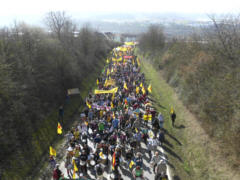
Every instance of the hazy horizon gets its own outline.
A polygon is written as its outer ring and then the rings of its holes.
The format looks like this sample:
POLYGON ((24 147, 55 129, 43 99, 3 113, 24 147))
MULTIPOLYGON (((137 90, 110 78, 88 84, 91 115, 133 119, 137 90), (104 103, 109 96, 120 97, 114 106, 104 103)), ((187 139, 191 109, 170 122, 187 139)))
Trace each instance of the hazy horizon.
POLYGON ((152 0, 145 1, 135 0, 130 1, 128 0, 122 0, 118 2, 107 0, 92 0, 84 1, 70 0, 66 1, 56 0, 46 1, 48 0, 36 1, 24 0, 20 1, 16 0, 3 1, 0 7, 0 26, 8 26, 12 24, 14 20, 19 21, 23 21, 29 24, 36 25, 40 25, 44 23, 42 21, 47 12, 54 11, 64 11, 74 19, 79 20, 86 21, 101 20, 108 17, 110 19, 116 15, 124 17, 125 14, 138 16, 139 19, 141 15, 150 17, 155 14, 175 14, 176 17, 180 18, 182 17, 192 19, 195 15, 201 18, 206 19, 208 14, 227 14, 232 13, 237 14, 240 9, 240 1, 232 0, 225 1, 207 0, 198 1, 188 0, 176 1, 178 0, 170 0, 163 2, 152 0))

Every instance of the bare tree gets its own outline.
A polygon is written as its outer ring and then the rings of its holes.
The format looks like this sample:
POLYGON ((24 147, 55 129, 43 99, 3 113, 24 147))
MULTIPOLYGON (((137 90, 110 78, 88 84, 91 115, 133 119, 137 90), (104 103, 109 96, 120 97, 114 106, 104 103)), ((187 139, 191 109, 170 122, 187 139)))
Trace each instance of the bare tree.
POLYGON ((154 53, 155 53, 163 48, 165 44, 165 35, 164 35, 162 27, 161 27, 157 25, 151 25, 148 30, 147 32, 142 34, 139 40, 140 46, 140 48, 144 51, 150 51, 154 53))
POLYGON ((59 12, 49 12, 46 16, 45 21, 50 30, 57 35, 58 39, 61 40, 61 34, 67 21, 69 21, 70 18, 65 15, 67 14, 63 11, 64 12, 57 11, 59 12))
POLYGON ((239 59, 240 39, 240 17, 238 16, 234 17, 229 15, 218 19, 213 15, 208 15, 211 20, 213 24, 212 28, 209 28, 205 31, 207 36, 208 43, 212 45, 213 49, 219 54, 227 58, 232 64, 233 66, 239 59))

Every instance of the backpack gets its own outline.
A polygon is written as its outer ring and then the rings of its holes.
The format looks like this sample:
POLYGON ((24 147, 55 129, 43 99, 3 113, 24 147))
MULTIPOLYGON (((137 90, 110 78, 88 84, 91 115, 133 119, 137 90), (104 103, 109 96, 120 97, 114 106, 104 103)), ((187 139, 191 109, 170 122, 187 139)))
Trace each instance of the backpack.
POLYGON ((163 142, 165 138, 164 133, 159 133, 159 138, 158 138, 160 142, 163 142))
POLYGON ((136 178, 137 177, 141 177, 142 175, 142 169, 137 170, 136 168, 135 173, 136 178))
POLYGON ((97 166, 96 169, 97 175, 99 175, 99 176, 103 174, 103 171, 101 167, 99 166, 97 166))
POLYGON ((130 146, 134 148, 136 148, 137 144, 138 143, 134 140, 133 139, 130 143, 130 146))
POLYGON ((142 158, 140 157, 141 158, 137 158, 136 161, 136 166, 141 166, 142 164, 142 158))

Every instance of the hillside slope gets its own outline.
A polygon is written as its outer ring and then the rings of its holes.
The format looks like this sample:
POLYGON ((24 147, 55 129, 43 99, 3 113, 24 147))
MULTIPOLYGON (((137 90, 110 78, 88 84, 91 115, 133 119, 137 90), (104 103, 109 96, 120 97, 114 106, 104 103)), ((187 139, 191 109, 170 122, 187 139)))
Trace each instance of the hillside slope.
POLYGON ((183 104, 174 91, 174 89, 167 84, 163 77, 163 72, 157 71, 151 63, 149 59, 142 59, 143 65, 142 69, 145 74, 147 79, 151 82, 153 90, 153 97, 157 100, 155 104, 158 110, 164 113, 167 143, 164 148, 168 155, 172 164, 172 171, 175 175, 175 179, 214 179, 218 180, 221 179, 240 179, 239 172, 231 168, 223 157, 219 150, 220 148, 209 136, 202 127, 198 120, 183 104), (169 114, 171 106, 175 109, 177 116, 176 123, 176 127, 172 127, 169 114))

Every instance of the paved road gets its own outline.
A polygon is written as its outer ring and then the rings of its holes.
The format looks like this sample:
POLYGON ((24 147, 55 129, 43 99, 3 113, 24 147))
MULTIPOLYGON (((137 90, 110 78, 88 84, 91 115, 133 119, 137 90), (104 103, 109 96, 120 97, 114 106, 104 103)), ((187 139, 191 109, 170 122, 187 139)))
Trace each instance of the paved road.
MULTIPOLYGON (((143 162, 144 176, 145 180, 154 180, 155 174, 154 176, 153 170, 149 162, 150 160, 148 154, 147 148, 145 144, 143 143, 141 143, 141 152, 143 155, 143 162)), ((125 169, 123 168, 119 168, 120 172, 121 173, 124 180, 129 180, 133 179, 133 178, 130 171, 129 171, 126 165, 123 167, 126 167, 125 169)), ((64 174, 65 177, 68 177, 67 174, 66 168, 64 166, 64 162, 63 160, 60 164, 60 169, 64 174)), ((166 157, 163 150, 159 145, 157 149, 159 152, 159 154, 165 157, 166 157)), ((110 180, 110 174, 108 174, 105 170, 104 175, 104 179, 106 180, 110 180)), ((170 168, 167 164, 167 174, 170 180, 172 179, 170 173, 170 168)), ((93 176, 89 170, 88 173, 93 180, 97 178, 94 175, 93 176)), ((88 145, 92 148, 93 148, 93 143, 90 141, 88 141, 88 145)), ((126 162, 123 157, 124 163, 125 165, 126 163, 126 162)), ((111 157, 109 154, 109 158, 111 161, 111 157)), ((76 177, 78 177, 77 174, 76 177)), ((110 162, 109 164, 111 164, 110 162)))

